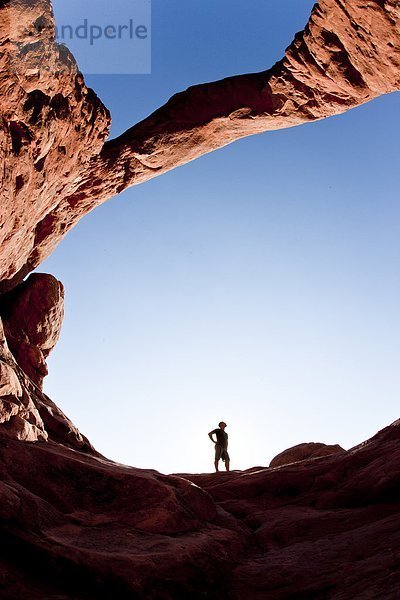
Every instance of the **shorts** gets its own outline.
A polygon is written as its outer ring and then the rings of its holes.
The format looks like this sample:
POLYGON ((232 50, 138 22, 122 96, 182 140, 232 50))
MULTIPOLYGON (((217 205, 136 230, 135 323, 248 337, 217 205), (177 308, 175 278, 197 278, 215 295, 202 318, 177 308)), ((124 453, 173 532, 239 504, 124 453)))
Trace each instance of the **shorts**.
POLYGON ((227 450, 223 448, 218 442, 215 446, 215 460, 217 460, 217 461, 221 459, 224 461, 222 462, 230 461, 230 458, 227 450))

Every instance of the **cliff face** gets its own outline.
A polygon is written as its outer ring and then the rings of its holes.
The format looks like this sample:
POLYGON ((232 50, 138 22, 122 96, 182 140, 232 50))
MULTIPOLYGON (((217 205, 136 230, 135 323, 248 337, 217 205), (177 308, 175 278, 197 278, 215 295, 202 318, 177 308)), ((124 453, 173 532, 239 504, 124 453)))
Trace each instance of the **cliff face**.
POLYGON ((1 176, 2 198, 0 217, 2 223, 0 269, 1 290, 9 289, 19 282, 50 253, 61 234, 71 227, 71 207, 63 199, 69 196, 88 167, 91 157, 100 151, 107 135, 110 120, 108 112, 92 91, 87 89, 73 57, 64 46, 57 46, 54 40, 54 26, 50 1, 36 0, 28 3, 22 0, 0 3, 0 68, 0 87, 2 122, 0 137, 1 160, 4 165, 1 176), (58 213, 57 224, 52 212, 61 203, 58 213))
POLYGON ((63 285, 52 276, 41 274, 33 274, 23 283, 0 298, 0 368, 0 433, 23 441, 32 441, 52 439, 82 449, 92 450, 91 446, 70 421, 42 391, 43 378, 47 373, 46 358, 56 343, 60 332, 63 314, 63 285))
POLYGON ((275 463, 285 466, 218 475, 168 476, 118 465, 101 457, 42 390, 47 358, 59 336, 63 314, 63 285, 50 275, 34 274, 24 281, 83 215, 128 186, 144 181, 246 135, 297 125, 343 112, 384 93, 400 89, 400 4, 394 0, 322 0, 315 7, 305 30, 297 35, 282 60, 268 70, 196 86, 173 97, 166 105, 116 139, 106 142, 111 116, 92 90, 87 88, 71 53, 56 44, 49 0, 0 0, 1 191, 0 220, 0 525, 3 542, 0 551, 0 595, 6 599, 191 598, 336 599, 399 598, 399 422, 351 452, 307 444, 284 453, 275 463))

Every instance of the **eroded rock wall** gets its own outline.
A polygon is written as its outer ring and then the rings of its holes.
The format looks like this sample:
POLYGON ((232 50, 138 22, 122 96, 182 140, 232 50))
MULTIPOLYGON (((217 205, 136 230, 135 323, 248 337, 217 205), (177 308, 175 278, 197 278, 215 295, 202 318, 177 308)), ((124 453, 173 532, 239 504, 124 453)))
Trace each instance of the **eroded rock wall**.
POLYGON ((93 451, 91 445, 62 412, 42 391, 43 378, 47 373, 46 358, 54 347, 59 337, 63 315, 63 285, 50 275, 42 274, 32 274, 27 280, 18 286, 11 292, 0 297, 0 431, 9 437, 24 441, 46 441, 50 439, 82 450, 93 451))
POLYGON ((0 297, 0 314, 3 320, 5 335, 10 349, 19 365, 27 376, 41 388, 43 383, 43 379, 48 373, 46 359, 57 343, 61 330, 64 313, 64 289, 61 283, 51 275, 35 273, 11 292, 0 297))
POLYGON ((76 186, 85 171, 92 156, 99 152, 107 135, 110 121, 109 113, 92 90, 87 88, 74 59, 66 47, 55 43, 53 18, 51 4, 48 0, 0 2, 0 87, 1 107, 0 150, 3 167, 1 172, 0 235, 0 290, 10 289, 19 282, 52 251, 56 237, 71 227, 68 203, 58 214, 57 227, 52 216, 52 211, 76 186))

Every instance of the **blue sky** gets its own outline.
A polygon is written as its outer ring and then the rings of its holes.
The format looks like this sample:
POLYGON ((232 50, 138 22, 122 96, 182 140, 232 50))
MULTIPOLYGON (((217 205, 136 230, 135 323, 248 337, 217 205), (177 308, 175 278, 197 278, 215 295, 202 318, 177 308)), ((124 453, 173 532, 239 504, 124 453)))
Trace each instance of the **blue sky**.
MULTIPOLYGON (((247 138, 124 193, 87 215, 71 232, 39 270, 56 275, 66 286, 66 315, 60 341, 49 360, 50 373, 45 382, 45 390, 101 452, 116 461, 166 472, 212 471, 213 449, 206 435, 222 419, 228 423, 232 469, 266 465, 280 450, 305 441, 337 443, 349 449, 398 417, 400 328, 399 303, 400 218, 398 153, 400 95, 392 94, 337 117, 300 127, 247 138)), ((117 135, 166 101, 172 94, 192 84, 271 67, 306 21, 314 2, 296 0, 262 2, 152 0, 152 71, 150 75, 114 76, 87 76, 87 80, 113 113, 112 135, 117 135)))

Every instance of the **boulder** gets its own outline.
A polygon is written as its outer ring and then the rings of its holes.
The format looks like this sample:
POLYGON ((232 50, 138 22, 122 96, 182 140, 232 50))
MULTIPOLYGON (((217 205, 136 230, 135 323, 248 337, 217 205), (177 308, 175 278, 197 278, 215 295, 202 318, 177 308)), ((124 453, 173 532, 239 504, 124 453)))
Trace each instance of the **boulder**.
POLYGON ((45 360, 57 343, 60 334, 64 313, 64 289, 61 283, 51 275, 36 273, 30 275, 27 280, 18 286, 11 292, 0 297, 0 313, 2 317, 8 345, 16 360, 26 374, 41 388, 43 379, 47 374, 47 365, 45 360))
MULTIPOLYGON (((26 442, 46 441, 50 439, 70 447, 97 454, 86 437, 81 434, 68 418, 43 392, 37 380, 35 371, 35 381, 25 372, 34 366, 23 354, 24 345, 19 346, 16 339, 12 338, 11 342, 16 344, 15 355, 10 351, 1 316, 0 318, 0 435, 10 438, 26 442), (17 362, 17 357, 21 362, 25 369, 17 362)), ((42 335, 37 328, 38 322, 28 320, 26 331, 30 331, 35 341, 40 344, 44 352, 48 352, 56 336, 50 325, 48 330, 49 336, 42 335)), ((16 329, 20 332, 25 331, 16 325, 16 329)), ((44 355, 38 346, 38 352, 44 355)), ((28 347, 30 342, 24 342, 28 347)))
POLYGON ((276 467, 309 459, 313 459, 343 452, 346 451, 339 445, 327 445, 323 443, 302 443, 288 449, 275 456, 270 462, 269 467, 276 467))

